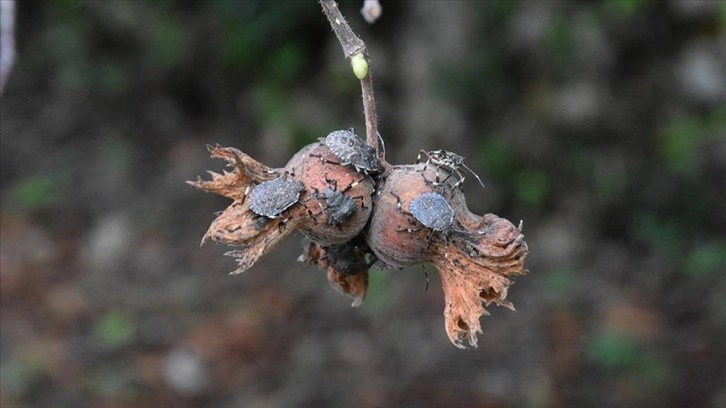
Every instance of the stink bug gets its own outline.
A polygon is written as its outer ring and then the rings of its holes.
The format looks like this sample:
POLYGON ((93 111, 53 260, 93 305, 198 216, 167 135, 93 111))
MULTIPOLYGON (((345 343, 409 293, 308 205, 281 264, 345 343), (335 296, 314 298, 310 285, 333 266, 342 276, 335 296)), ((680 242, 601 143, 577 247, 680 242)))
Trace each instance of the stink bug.
POLYGON ((424 166, 424 171, 429 164, 432 164, 436 166, 436 176, 434 186, 445 182, 451 175, 455 173, 459 179, 452 188, 459 187, 463 182, 465 177, 460 170, 462 167, 471 173, 479 182, 482 187, 485 187, 479 176, 464 163, 464 157, 458 154, 444 150, 427 151, 421 150, 417 158, 417 163, 420 163, 423 156, 428 157, 424 166), (439 179, 439 170, 442 169, 450 173, 448 176, 442 180, 439 179))
POLYGON ((333 154, 341 160, 340 164, 353 166, 358 172, 362 172, 366 174, 382 172, 383 167, 377 156, 375 148, 367 144, 366 142, 355 135, 353 128, 346 130, 340 130, 331 132, 323 141, 333 154))
POLYGON ((251 193, 249 198, 250 208, 255 214, 269 218, 278 218, 282 212, 298 202, 299 195, 304 189, 304 185, 298 181, 290 179, 285 175, 276 179, 263 182, 254 188, 251 193))

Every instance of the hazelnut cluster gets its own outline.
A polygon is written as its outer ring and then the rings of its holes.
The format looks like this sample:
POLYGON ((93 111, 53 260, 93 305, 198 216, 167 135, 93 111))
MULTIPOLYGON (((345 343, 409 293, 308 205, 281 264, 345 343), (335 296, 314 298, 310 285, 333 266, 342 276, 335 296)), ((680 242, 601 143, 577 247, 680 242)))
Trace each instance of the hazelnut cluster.
POLYGON ((377 262, 388 267, 400 268, 430 262, 439 270, 446 302, 445 313, 447 335, 455 346, 465 348, 464 341, 475 348, 481 328, 479 319, 490 303, 514 309, 506 298, 511 276, 528 273, 524 266, 528 250, 519 226, 492 214, 478 216, 468 211, 461 186, 463 157, 446 151, 424 152, 425 158, 409 165, 391 165, 380 159, 374 150, 351 131, 335 131, 320 141, 304 147, 292 157, 284 168, 269 168, 235 148, 218 146, 208 147, 212 157, 224 159, 232 169, 221 174, 210 172, 212 179, 189 182, 192 186, 230 198, 234 202, 214 220, 201 242, 209 240, 239 247, 225 254, 236 258, 239 266, 233 273, 240 273, 250 267, 284 237, 296 230, 306 235, 304 251, 299 260, 326 270, 331 286, 354 298, 353 306, 361 305, 367 291, 369 267, 377 262))

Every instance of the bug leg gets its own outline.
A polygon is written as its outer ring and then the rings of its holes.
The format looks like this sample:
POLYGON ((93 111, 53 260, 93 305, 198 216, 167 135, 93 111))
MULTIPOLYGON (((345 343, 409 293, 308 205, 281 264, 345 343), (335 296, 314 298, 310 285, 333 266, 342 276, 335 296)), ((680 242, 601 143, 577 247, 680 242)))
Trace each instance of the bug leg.
POLYGON ((449 173, 442 181, 441 179, 441 184, 443 184, 447 182, 445 181, 449 181, 448 180, 452 175, 452 174, 450 171, 449 173))
POLYGON ((278 232, 281 233, 285 230, 285 220, 283 220, 279 222, 277 228, 278 226, 278 232))
POLYGON ((320 154, 316 154, 310 153, 310 156, 313 157, 318 157, 321 161, 322 162, 328 164, 332 164, 343 165, 343 163, 338 162, 329 160, 325 158, 321 155, 320 154))
POLYGON ((409 232, 409 233, 421 231, 422 227, 416 228, 405 228, 398 226, 397 227, 397 232, 409 232))
POLYGON ((435 181, 433 181, 427 178, 423 172, 422 171, 421 175, 425 183, 433 188, 437 187, 440 184, 435 181))
POLYGON ((422 155, 426 153, 424 150, 420 150, 420 151, 417 157, 416 162, 415 164, 419 164, 421 161, 421 159, 422 155))
POLYGON ((285 231, 288 228, 287 223, 289 221, 293 219, 293 218, 291 215, 290 217, 282 219, 278 225, 278 231, 281 232, 285 231))
POLYGON ((390 194, 394 196, 396 198, 397 202, 397 207, 398 211, 405 215, 412 216, 413 216, 410 212, 406 212, 403 208, 403 206, 401 200, 399 196, 391 192, 390 194))
POLYGON ((385 156, 386 152, 384 140, 383 139, 379 132, 377 130, 377 136, 381 146, 381 159, 384 160, 385 160, 385 156))
POLYGON ((329 184, 332 184, 333 186, 333 191, 337 191, 337 181, 336 179, 332 179, 332 180, 327 177, 327 172, 324 176, 324 180, 329 184))
POLYGON ((311 210, 306 208, 308 215, 312 218, 315 223, 317 223, 317 219, 311 210))
MULTIPOLYGON (((399 212, 410 217, 408 221, 410 225, 417 225, 417 222, 413 216, 410 212, 406 212, 403 208, 403 206, 399 196, 391 192, 390 194, 394 196, 397 200, 397 208, 399 212)), ((422 229, 424 227, 412 228, 403 228, 398 225, 397 230, 399 232, 416 232, 422 229)))
MULTIPOLYGON (((316 218, 314 213, 308 208, 306 203, 313 199, 317 199, 319 195, 319 191, 314 187, 310 187, 314 192, 310 194, 308 198, 307 198, 303 201, 298 201, 298 203, 302 205, 306 210, 307 214, 312 218, 315 223, 317 223, 317 218, 316 218)), ((320 204, 319 201, 318 204, 320 204)))
POLYGON ((301 204, 305 207, 305 203, 309 202, 310 200, 315 199, 319 200, 321 196, 321 195, 318 189, 314 187, 310 187, 313 192, 309 194, 307 198, 303 201, 299 201, 297 202, 301 204))
MULTIPOLYGON (((358 196, 354 197, 350 197, 355 200, 357 199, 361 199, 365 197, 363 196, 358 196)), ((368 208, 364 205, 365 204, 361 202, 361 206, 363 209, 367 209, 368 208)))
POLYGON ((448 259, 448 250, 449 244, 448 240, 450 231, 443 231, 442 234, 443 240, 445 244, 445 251, 444 258, 447 259, 448 259))
POLYGON ((423 264, 421 264, 422 270, 423 271, 425 275, 426 283, 425 291, 428 291, 429 285, 429 277, 426 269, 424 265, 423 267, 423 264))
MULTIPOLYGON (((361 177, 361 178, 353 182, 352 182, 341 191, 343 193, 344 193, 357 185, 362 181, 366 178, 365 177, 361 177)), ((337 188, 337 180, 336 182, 336 190, 337 188)))
POLYGON ((459 179, 452 187, 452 190, 456 188, 457 187, 459 187, 463 193, 463 187, 462 185, 465 179, 465 176, 457 169, 455 169, 455 173, 456 172, 459 179))
POLYGON ((447 176, 442 180, 441 180, 439 171, 441 170, 441 166, 436 166, 436 184, 433 185, 440 185, 446 183, 446 179, 447 181, 451 176, 451 172, 447 172, 450 174, 447 176))
POLYGON ((250 182, 245 189, 243 193, 243 197, 241 201, 241 203, 245 203, 244 202, 251 191, 254 184, 253 180, 252 182, 251 180, 250 182))
POLYGON ((416 164, 420 163, 422 155, 425 155, 427 158, 426 162, 421 172, 425 172, 428 166, 431 162, 433 158, 430 153, 422 149, 418 155, 416 164))

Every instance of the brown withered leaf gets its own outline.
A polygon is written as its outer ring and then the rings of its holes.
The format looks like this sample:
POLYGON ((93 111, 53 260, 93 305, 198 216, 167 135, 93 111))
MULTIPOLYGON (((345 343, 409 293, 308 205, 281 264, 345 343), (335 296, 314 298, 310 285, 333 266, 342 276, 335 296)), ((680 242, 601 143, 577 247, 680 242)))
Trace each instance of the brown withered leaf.
POLYGON ((454 345, 460 348, 466 348, 462 341, 466 340, 470 346, 477 347, 477 333, 481 333, 480 316, 489 314, 485 308, 492 303, 514 310, 513 304, 506 299, 508 288, 512 283, 508 276, 527 274, 524 265, 528 251, 520 229, 511 224, 508 220, 488 214, 482 220, 481 229, 473 232, 457 233, 448 244, 446 257, 438 258, 433 262, 439 271, 446 304, 444 313, 447 334, 454 345))
POLYGON ((351 305, 353 307, 357 307, 361 305, 366 295, 368 286, 369 274, 367 269, 356 274, 352 275, 346 275, 337 271, 330 267, 327 270, 327 275, 330 285, 338 292, 351 297, 355 300, 351 305))
POLYGON ((236 148, 230 147, 222 147, 218 145, 214 146, 208 145, 207 148, 210 153, 210 157, 215 158, 223 159, 227 161, 227 166, 233 168, 232 173, 224 169, 222 174, 210 171, 207 172, 212 176, 212 180, 205 181, 198 177, 196 181, 187 181, 188 184, 205 191, 221 195, 236 201, 243 201, 253 181, 260 182, 273 179, 279 176, 279 170, 273 169, 253 159, 249 156, 236 148))
POLYGON ((196 181, 187 181, 187 183, 197 188, 224 196, 235 200, 212 223, 202 239, 202 245, 208 240, 241 248, 224 254, 236 258, 239 265, 233 274, 240 273, 252 266, 256 261, 283 238, 293 231, 304 218, 298 215, 305 210, 299 206, 290 210, 288 216, 272 219, 260 216, 252 212, 246 199, 253 184, 279 177, 281 170, 272 169, 258 162, 239 150, 231 147, 207 146, 212 158, 220 158, 228 161, 228 166, 234 168, 231 172, 225 171, 221 174, 209 171, 213 179, 205 181, 200 178, 196 181))
MULTIPOLYGON (((234 250, 226 252, 225 255, 235 257, 239 267, 231 274, 238 274, 250 268, 259 258, 265 254, 281 240, 295 230, 296 222, 299 218, 289 220, 285 223, 280 218, 267 221, 262 229, 255 235, 247 239, 241 240, 236 245, 240 245, 244 248, 241 250, 234 250)), ((248 232, 249 228, 245 227, 240 229, 239 235, 241 236, 244 230, 248 232)), ((225 242, 230 245, 235 245, 233 242, 225 242)), ((220 226, 225 228, 225 225, 220 226)), ((258 221, 251 221, 253 223, 258 221)), ((257 218, 264 219, 262 217, 257 218)))
POLYGON ((240 250, 229 251, 224 255, 236 257, 239 267, 231 273, 238 274, 249 268, 262 256, 286 236, 293 231, 302 218, 298 217, 287 219, 280 218, 270 219, 257 215, 250 211, 248 203, 243 203, 236 201, 221 213, 212 223, 202 239, 202 244, 209 240, 234 246, 242 246, 240 250))

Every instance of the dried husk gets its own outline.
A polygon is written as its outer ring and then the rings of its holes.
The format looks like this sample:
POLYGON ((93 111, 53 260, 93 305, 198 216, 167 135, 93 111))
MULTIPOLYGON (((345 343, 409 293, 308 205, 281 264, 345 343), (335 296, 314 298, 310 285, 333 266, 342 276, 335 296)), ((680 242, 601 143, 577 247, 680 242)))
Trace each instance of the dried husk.
MULTIPOLYGON (((454 346, 464 348, 463 339, 472 347, 478 346, 476 334, 481 332, 480 316, 488 313, 484 307, 492 303, 512 309, 512 304, 506 298, 508 289, 512 282, 509 277, 528 273, 524 266, 528 250, 520 229, 510 222, 493 214, 487 214, 482 217, 472 213, 467 208, 463 192, 453 186, 457 179, 453 176, 440 185, 434 185, 437 170, 432 166, 421 164, 392 167, 379 184, 369 230, 369 246, 382 261, 397 267, 403 267, 432 262, 439 271, 445 297, 445 324, 447 333, 454 346), (452 228, 448 235, 441 231, 433 233, 430 229, 424 227, 409 214, 409 203, 418 196, 427 192, 436 192, 445 196, 455 213, 452 228)), ((441 182, 446 177, 445 173, 440 176, 441 182)))

